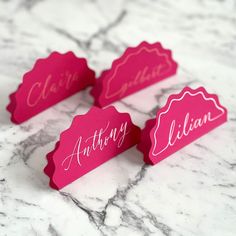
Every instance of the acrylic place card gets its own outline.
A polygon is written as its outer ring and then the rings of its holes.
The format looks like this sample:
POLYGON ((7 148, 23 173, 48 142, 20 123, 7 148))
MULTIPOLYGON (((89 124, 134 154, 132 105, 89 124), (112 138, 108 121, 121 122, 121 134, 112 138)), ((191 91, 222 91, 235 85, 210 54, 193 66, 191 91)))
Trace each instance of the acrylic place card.
POLYGON ((60 189, 87 173, 107 161, 135 145, 139 142, 140 134, 140 128, 134 125, 131 120, 129 113, 119 113, 113 106, 103 109, 97 107, 93 107, 84 115, 79 115, 74 118, 70 127, 70 128, 61 133, 60 139, 56 144, 54 150, 47 155, 48 164, 43 171, 50 177, 50 186, 55 189, 60 189))
POLYGON ((96 83, 92 89, 91 94, 94 98, 94 103, 96 106, 103 107, 108 105, 120 99, 138 91, 146 87, 162 80, 177 73, 177 64, 172 58, 172 54, 170 50, 164 49, 160 43, 150 44, 146 42, 142 42, 141 44, 136 47, 131 47, 126 50, 123 55, 112 63, 111 69, 104 71, 101 75, 96 81, 96 83))
POLYGON ((10 103, 7 107, 7 109, 11 114, 11 121, 18 124, 25 121, 44 110, 68 97, 89 86, 92 86, 95 82, 95 72, 89 68, 85 59, 76 57, 73 52, 68 52, 64 54, 61 54, 57 52, 53 52, 46 58, 37 60, 32 70, 24 74, 22 84, 20 84, 16 92, 10 95, 10 103))
POLYGON ((144 155, 144 162, 154 165, 162 160, 195 140, 223 123, 227 121, 227 110, 222 106, 220 104, 216 95, 207 93, 203 87, 194 90, 188 87, 185 87, 180 94, 171 95, 168 100, 166 105, 158 111, 155 119, 148 120, 144 129, 142 130, 140 142, 137 147, 144 155))

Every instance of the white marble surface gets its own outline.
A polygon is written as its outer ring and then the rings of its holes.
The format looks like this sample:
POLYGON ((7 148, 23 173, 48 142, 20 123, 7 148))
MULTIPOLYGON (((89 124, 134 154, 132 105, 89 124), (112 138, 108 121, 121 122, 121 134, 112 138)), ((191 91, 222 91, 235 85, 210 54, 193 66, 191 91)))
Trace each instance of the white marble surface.
POLYGON ((0 150, 0 235, 15 236, 41 235, 45 236, 86 235, 193 235, 236 236, 236 64, 236 2, 232 0, 223 1, 207 0, 189 1, 185 0, 175 1, 166 0, 152 1, 143 0, 135 1, 101 1, 20 0, 16 1, 0 0, 0 150), (151 42, 161 41, 166 48, 171 48, 180 66, 177 76, 150 87, 115 104, 119 111, 129 111, 134 122, 142 127, 147 119, 154 116, 157 109, 165 103, 169 94, 178 92, 186 85, 190 85, 194 88, 202 84, 210 93, 218 93, 221 103, 229 109, 229 121, 225 124, 186 147, 154 167, 145 166, 142 161, 142 154, 133 148, 81 178, 59 192, 48 188, 48 178, 41 172, 46 164, 45 154, 52 150, 60 132, 69 126, 74 115, 85 113, 89 108, 93 99, 85 91, 62 102, 21 125, 11 124, 5 108, 8 102, 8 94, 15 90, 21 79, 22 74, 31 68, 36 58, 47 56, 49 52, 56 50, 63 52, 72 50, 79 56, 86 56, 91 67, 99 74, 101 70, 109 67, 113 59, 117 58, 128 45, 134 46, 144 40, 151 42))

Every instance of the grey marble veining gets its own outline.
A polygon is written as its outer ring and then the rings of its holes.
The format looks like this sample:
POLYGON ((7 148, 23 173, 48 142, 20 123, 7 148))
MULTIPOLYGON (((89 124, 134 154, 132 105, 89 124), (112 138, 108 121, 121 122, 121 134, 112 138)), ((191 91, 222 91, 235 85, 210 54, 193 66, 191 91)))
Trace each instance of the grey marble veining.
POLYGON ((0 5, 0 182, 0 236, 23 235, 47 235, 51 236, 80 235, 160 235, 170 236, 193 235, 236 236, 236 108, 235 103, 236 77, 236 1, 232 0, 219 1, 215 0, 145 1, 120 1, 92 0, 88 1, 34 0, 1 0, 0 5), (52 150, 61 132, 69 126, 74 115, 86 113, 92 104, 92 99, 86 90, 54 106, 21 125, 15 125, 10 122, 5 107, 8 103, 8 95, 16 89, 21 80, 22 74, 31 68, 36 58, 45 57, 52 51, 65 52, 71 50, 79 56, 85 56, 98 76, 103 69, 109 68, 113 60, 122 54, 127 46, 135 46, 144 40, 151 42, 161 41, 164 47, 172 49, 175 60, 179 63, 178 75, 145 89, 114 104, 121 111, 130 112, 133 122, 142 127, 147 119, 154 117, 157 110, 164 105, 169 95, 179 92, 186 84, 194 88, 203 85, 211 93, 217 93, 222 104, 228 108, 230 121, 187 146, 155 166, 143 165, 142 154, 133 148, 101 166, 58 192, 48 188, 48 179, 42 171, 46 163, 45 155, 52 150))

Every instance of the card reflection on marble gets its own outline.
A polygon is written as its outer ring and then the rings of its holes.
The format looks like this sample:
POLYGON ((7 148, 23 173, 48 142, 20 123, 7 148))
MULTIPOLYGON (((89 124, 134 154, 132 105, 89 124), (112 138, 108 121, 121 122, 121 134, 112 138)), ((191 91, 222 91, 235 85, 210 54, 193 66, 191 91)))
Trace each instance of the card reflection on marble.
POLYGON ((141 136, 141 140, 137 147, 144 155, 144 162, 154 165, 178 150, 225 122, 227 119, 227 110, 222 106, 220 104, 216 95, 207 93, 203 87, 194 90, 188 87, 185 87, 180 94, 171 95, 168 100, 166 105, 158 111, 155 119, 148 120, 145 127, 142 132, 141 136))

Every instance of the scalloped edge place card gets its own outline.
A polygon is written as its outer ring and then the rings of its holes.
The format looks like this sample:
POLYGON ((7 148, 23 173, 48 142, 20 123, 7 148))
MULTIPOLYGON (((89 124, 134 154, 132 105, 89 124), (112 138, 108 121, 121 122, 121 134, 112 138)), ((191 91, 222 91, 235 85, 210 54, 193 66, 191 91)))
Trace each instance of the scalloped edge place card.
POLYGON ((12 122, 19 124, 27 120, 51 106, 84 89, 88 86, 92 86, 95 82, 95 72, 88 67, 86 59, 76 57, 74 53, 70 51, 64 54, 61 54, 57 52, 53 52, 46 58, 37 60, 32 70, 24 74, 22 84, 20 84, 16 92, 13 93, 9 96, 10 102, 6 109, 11 113, 11 118, 12 122))
POLYGON ((220 105, 218 98, 215 94, 208 94, 206 90, 202 87, 200 87, 194 90, 186 86, 179 94, 171 95, 168 99, 166 105, 157 112, 156 118, 147 121, 144 129, 142 130, 140 143, 137 145, 137 149, 144 153, 144 160, 146 163, 154 165, 195 140, 220 125, 227 121, 227 109, 220 105))
POLYGON ((103 71, 100 77, 96 81, 96 83, 92 89, 91 94, 94 98, 94 103, 96 106, 103 107, 108 105, 120 99, 138 91, 146 87, 162 80, 175 74, 177 70, 177 64, 172 58, 172 54, 170 50, 164 49, 159 42, 152 44, 145 42, 143 42, 136 47, 130 47, 125 51, 123 55, 112 63, 111 69, 103 71))
POLYGON ((53 188, 58 190, 62 188, 100 165, 135 145, 139 142, 141 132, 140 128, 132 123, 129 113, 120 113, 112 106, 104 109, 93 107, 84 115, 78 115, 74 118, 70 127, 61 133, 59 142, 58 140, 53 151, 47 154, 48 163, 44 170, 45 174, 49 176, 50 180, 50 186, 53 188))

